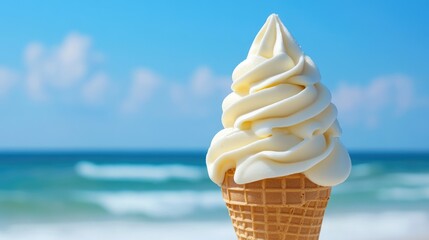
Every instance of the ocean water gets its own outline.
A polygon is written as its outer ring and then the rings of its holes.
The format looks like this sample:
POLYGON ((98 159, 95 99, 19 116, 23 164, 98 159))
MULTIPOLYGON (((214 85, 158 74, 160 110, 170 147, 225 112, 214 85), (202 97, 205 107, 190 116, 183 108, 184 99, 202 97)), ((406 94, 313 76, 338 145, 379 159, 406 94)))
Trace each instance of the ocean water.
MULTIPOLYGON (((207 176, 204 152, 154 152, 132 153, 121 152, 113 153, 70 153, 0 153, 0 240, 17 240, 38 239, 42 240, 137 239, 201 239, 236 239, 219 189, 207 176)), ((333 192, 327 209, 321 235, 321 240, 350 239, 371 239, 375 240, 394 239, 429 239, 429 153, 352 153, 353 169, 350 177, 345 183, 333 188, 333 192)))

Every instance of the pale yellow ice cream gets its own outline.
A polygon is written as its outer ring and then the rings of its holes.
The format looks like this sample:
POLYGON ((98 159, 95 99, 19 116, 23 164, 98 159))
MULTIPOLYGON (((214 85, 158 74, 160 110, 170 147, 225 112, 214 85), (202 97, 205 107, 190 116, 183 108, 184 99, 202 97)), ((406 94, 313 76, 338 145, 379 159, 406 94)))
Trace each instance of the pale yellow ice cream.
POLYGON ((223 112, 222 121, 224 128, 213 139, 206 158, 209 176, 216 184, 221 185, 226 171, 232 168, 236 169, 234 178, 237 183, 242 184, 268 178, 284 176, 296 173, 302 173, 316 184, 327 186, 337 185, 347 178, 351 169, 351 161, 347 151, 340 141, 341 130, 336 119, 337 111, 331 100, 330 91, 320 83, 320 75, 313 61, 303 53, 300 47, 282 23, 277 15, 273 14, 268 19, 256 37, 245 60, 237 66, 232 75, 233 82, 231 87, 233 92, 225 98, 222 106, 223 112))

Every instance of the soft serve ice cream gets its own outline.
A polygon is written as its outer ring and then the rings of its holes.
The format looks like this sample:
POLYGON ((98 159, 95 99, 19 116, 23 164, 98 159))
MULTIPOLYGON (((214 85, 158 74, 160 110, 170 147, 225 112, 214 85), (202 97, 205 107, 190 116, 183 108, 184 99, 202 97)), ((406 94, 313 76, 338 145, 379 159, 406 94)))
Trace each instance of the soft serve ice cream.
POLYGON ((222 106, 223 112, 222 121, 224 128, 213 139, 206 158, 209 176, 216 184, 221 185, 225 174, 229 169, 235 169, 234 181, 239 184, 244 184, 264 179, 290 175, 297 173, 302 173, 314 183, 324 186, 334 186, 344 181, 350 173, 351 165, 349 154, 340 141, 341 130, 336 119, 337 111, 331 100, 330 92, 320 81, 320 74, 313 61, 303 53, 299 46, 277 16, 272 14, 257 35, 249 51, 247 58, 237 66, 232 75, 233 82, 231 87, 233 92, 225 98, 222 106))

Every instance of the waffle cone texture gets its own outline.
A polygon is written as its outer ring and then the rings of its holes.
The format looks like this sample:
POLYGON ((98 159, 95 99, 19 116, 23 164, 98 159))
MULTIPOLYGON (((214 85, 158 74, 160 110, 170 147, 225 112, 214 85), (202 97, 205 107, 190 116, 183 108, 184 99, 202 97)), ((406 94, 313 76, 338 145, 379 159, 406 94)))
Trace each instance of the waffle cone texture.
POLYGON ((238 240, 318 240, 325 210, 331 193, 331 187, 326 187, 318 185, 312 182, 302 174, 295 174, 287 176, 267 179, 245 184, 235 184, 234 177, 235 168, 226 172, 222 187, 222 194, 230 215, 238 240))

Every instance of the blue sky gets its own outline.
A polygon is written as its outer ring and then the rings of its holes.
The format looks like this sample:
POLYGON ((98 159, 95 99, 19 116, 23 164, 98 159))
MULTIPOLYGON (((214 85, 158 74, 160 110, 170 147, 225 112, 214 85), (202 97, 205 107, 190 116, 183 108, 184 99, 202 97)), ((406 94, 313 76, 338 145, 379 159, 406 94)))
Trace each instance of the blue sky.
POLYGON ((429 16, 426 12, 429 6, 428 1, 383 1, 236 1, 141 1, 117 2, 74 1, 66 3, 57 1, 30 2, 18 1, 3 1, 0 6, 0 149, 7 150, 29 149, 102 149, 110 150, 179 149, 206 149, 215 133, 221 129, 221 102, 228 93, 232 70, 244 59, 255 35, 271 13, 277 13, 308 55, 317 63, 322 75, 322 81, 331 91, 339 110, 339 120, 343 130, 343 141, 350 150, 429 150, 429 70, 427 57, 429 53, 429 16))

